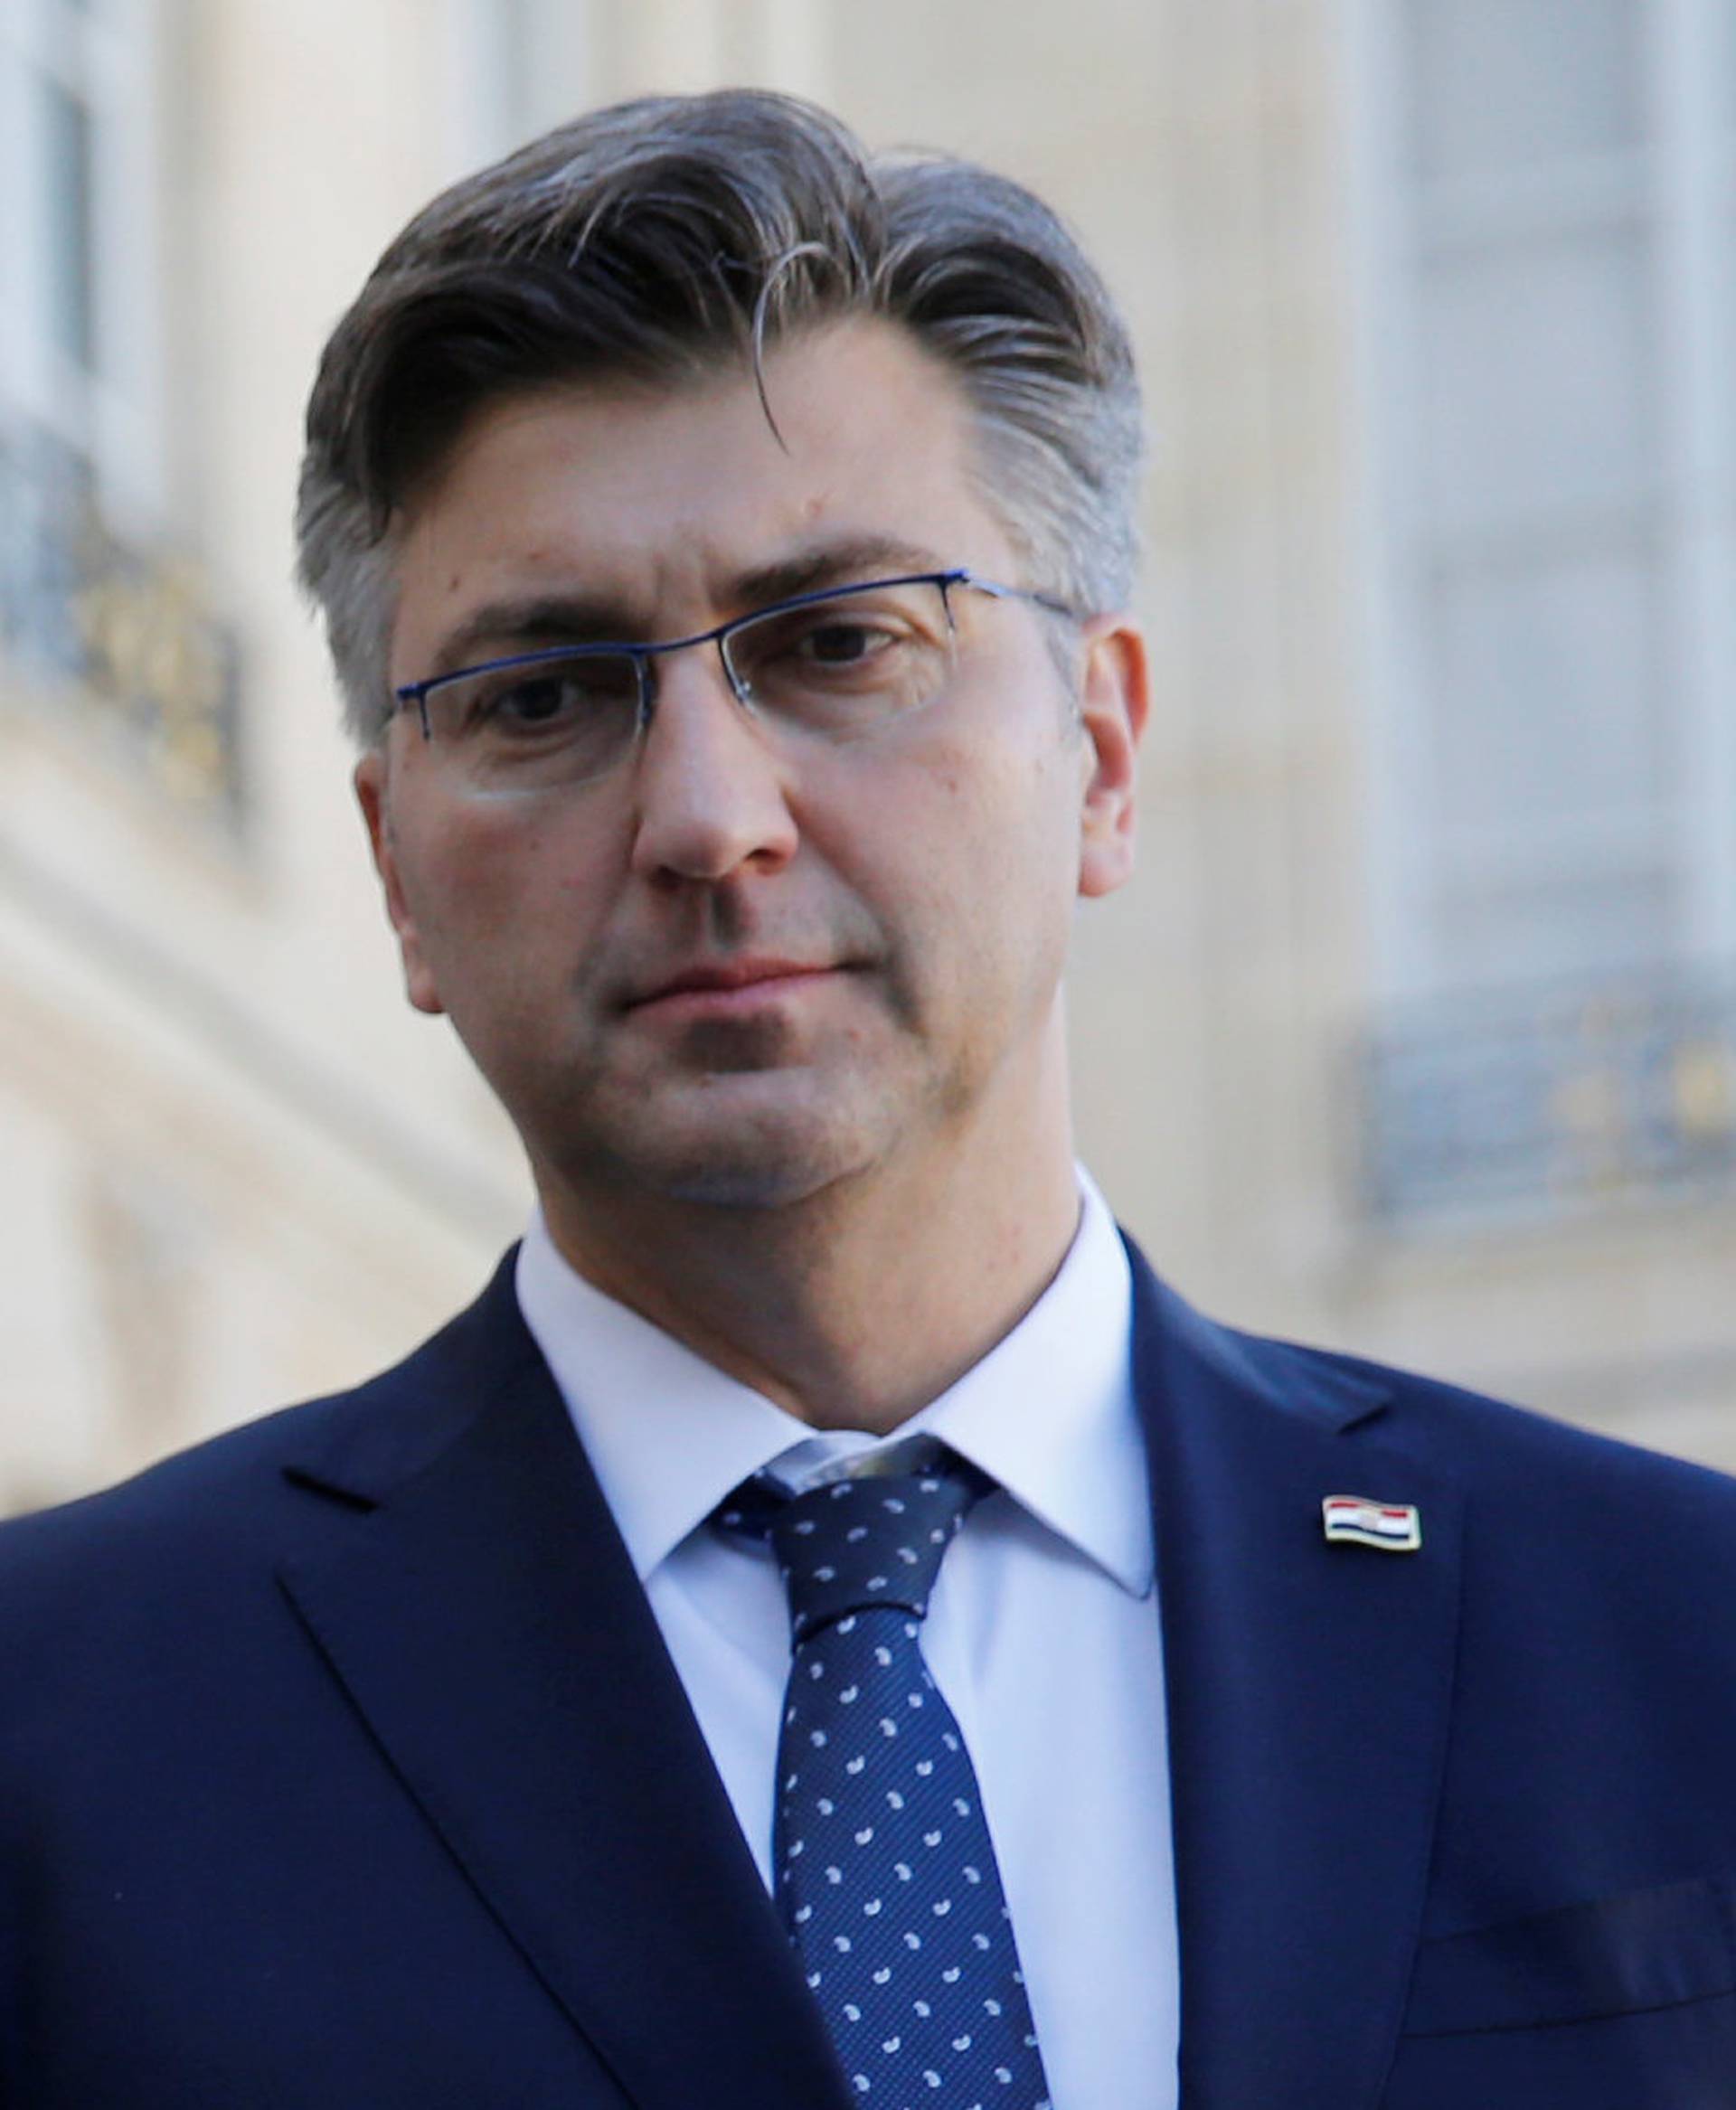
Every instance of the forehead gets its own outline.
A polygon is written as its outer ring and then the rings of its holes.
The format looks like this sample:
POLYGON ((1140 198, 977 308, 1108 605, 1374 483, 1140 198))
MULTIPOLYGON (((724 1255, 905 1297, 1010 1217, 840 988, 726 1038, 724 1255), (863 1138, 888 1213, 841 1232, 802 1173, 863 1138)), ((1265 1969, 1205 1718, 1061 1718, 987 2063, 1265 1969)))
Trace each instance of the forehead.
POLYGON ((393 680, 414 678, 476 609, 568 592, 612 606, 642 623, 693 625, 731 613, 736 581, 827 546, 897 544, 939 569, 964 563, 1004 574, 1014 560, 1005 534, 979 491, 973 418, 953 374, 894 325, 856 319, 772 348, 764 361, 764 403, 750 372, 729 369, 666 389, 624 382, 554 387, 494 401, 473 415, 410 508, 399 539, 393 680))

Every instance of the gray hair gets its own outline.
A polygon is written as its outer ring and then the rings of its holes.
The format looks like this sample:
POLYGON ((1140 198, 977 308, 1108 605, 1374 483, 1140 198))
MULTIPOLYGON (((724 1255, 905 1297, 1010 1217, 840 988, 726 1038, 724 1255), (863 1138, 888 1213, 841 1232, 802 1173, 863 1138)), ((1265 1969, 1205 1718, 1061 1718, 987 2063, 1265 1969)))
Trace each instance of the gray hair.
POLYGON ((729 90, 688 98, 644 98, 575 119, 442 193, 390 245, 327 343, 309 402, 297 521, 299 582, 322 612, 351 730, 363 744, 376 743, 392 718, 386 661, 394 606, 394 532, 400 514, 473 410, 499 397, 562 381, 610 377, 673 385, 740 357, 759 378, 763 348, 807 326, 861 316, 894 321, 957 375, 976 421, 984 494, 1038 585, 1082 612, 1120 608, 1132 589, 1141 434, 1138 386, 1127 331, 1100 278, 1056 214, 1017 184, 965 162, 922 153, 869 157, 842 123, 811 104, 765 91, 729 90))

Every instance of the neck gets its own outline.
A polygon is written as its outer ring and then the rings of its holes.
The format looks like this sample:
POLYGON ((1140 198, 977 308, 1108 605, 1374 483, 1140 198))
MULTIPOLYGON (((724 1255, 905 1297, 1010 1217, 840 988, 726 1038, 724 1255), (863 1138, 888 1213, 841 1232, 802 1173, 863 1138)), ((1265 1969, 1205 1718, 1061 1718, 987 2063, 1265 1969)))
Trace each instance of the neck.
POLYGON ((538 1185, 554 1245, 583 1276, 719 1367, 816 1427, 890 1432, 948 1388, 1014 1327, 1054 1276, 1077 1229, 1080 1203, 1063 1088, 1023 1130, 998 1124, 962 1137, 939 1164, 931 1153, 838 1181, 802 1201, 776 1209, 727 1209, 645 1196, 602 1211, 543 1178, 538 1185))

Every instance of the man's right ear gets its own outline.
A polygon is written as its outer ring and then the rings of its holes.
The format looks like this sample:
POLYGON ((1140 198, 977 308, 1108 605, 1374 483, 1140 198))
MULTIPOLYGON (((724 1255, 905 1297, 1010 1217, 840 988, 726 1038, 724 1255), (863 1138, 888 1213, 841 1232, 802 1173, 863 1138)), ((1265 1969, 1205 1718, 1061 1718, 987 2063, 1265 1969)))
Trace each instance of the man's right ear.
POLYGON ((423 952, 417 922, 404 882, 391 814, 389 768, 383 751, 373 748, 362 757, 354 773, 354 787, 367 830, 374 864, 381 880, 386 909, 399 944, 408 999, 413 1008, 438 1016, 446 1009, 439 997, 433 971, 423 952))

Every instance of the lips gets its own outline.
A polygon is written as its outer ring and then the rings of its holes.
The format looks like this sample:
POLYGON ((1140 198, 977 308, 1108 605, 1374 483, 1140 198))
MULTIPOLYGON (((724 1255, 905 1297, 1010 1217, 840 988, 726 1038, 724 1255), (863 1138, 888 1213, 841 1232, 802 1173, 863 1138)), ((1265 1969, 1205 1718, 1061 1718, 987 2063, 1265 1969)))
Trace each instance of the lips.
POLYGON ((721 1007, 786 993, 839 971, 834 966, 776 957, 748 957, 697 964, 683 969, 627 1001, 627 1010, 641 1010, 654 1005, 684 1003, 699 1009, 710 999, 721 1007))

